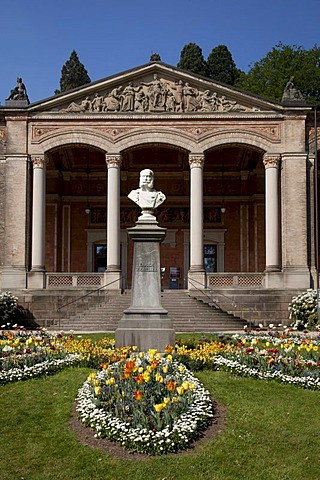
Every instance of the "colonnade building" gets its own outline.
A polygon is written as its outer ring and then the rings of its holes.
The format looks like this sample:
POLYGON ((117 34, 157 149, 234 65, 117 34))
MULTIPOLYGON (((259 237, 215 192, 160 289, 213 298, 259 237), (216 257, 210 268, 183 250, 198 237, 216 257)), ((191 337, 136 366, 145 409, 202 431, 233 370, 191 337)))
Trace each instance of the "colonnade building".
POLYGON ((31 104, 26 100, 8 100, 0 108, 0 289, 5 290, 23 290, 89 288, 130 289, 133 247, 127 233, 139 216, 139 209, 126 195, 139 185, 139 172, 145 168, 153 169, 155 176, 155 188, 166 194, 166 200, 156 212, 159 225, 168 229, 161 247, 162 284, 164 289, 221 288, 242 288, 290 290, 302 290, 316 285, 317 257, 314 200, 314 169, 316 154, 316 126, 313 109, 304 102, 292 85, 280 104, 178 69, 160 62, 153 62, 31 104))

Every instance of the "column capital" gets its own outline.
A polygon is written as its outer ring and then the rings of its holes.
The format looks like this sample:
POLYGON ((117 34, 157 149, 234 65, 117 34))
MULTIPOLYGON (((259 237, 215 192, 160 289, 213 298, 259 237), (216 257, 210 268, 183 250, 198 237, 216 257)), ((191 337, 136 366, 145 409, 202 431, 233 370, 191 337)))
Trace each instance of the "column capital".
POLYGON ((48 162, 48 158, 44 155, 33 155, 32 154, 31 159, 33 166, 34 169, 38 168, 39 169, 43 169, 47 166, 48 162))
POLYGON ((205 157, 203 153, 196 154, 194 153, 190 153, 189 156, 189 165, 191 169, 194 168, 198 167, 199 168, 203 168, 204 164, 204 159, 205 157))
POLYGON ((281 159, 281 155, 279 154, 270 154, 266 153, 263 157, 263 163, 266 169, 271 168, 279 168, 281 159))
POLYGON ((121 166, 121 154, 106 154, 105 157, 106 162, 108 170, 110 168, 120 168, 121 166))

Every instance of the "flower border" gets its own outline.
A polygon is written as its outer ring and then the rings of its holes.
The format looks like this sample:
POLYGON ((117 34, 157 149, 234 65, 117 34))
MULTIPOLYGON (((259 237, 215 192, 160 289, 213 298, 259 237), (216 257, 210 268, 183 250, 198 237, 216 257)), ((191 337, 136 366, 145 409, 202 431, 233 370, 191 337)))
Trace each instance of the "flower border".
POLYGON ((5 371, 0 371, 0 386, 11 382, 24 380, 54 373, 60 370, 65 367, 69 366, 73 366, 77 363, 79 359, 79 355, 75 354, 71 354, 62 359, 48 360, 34 365, 30 367, 26 366, 23 368, 16 368, 5 371))
POLYGON ((269 372, 265 372, 245 365, 236 360, 231 360, 219 355, 214 358, 212 363, 217 367, 224 367, 228 370, 238 375, 243 376, 248 376, 263 380, 275 380, 279 381, 283 383, 291 384, 299 386, 303 388, 315 390, 320 390, 320 378, 314 378, 310 376, 306 376, 300 377, 287 375, 277 371, 269 372))

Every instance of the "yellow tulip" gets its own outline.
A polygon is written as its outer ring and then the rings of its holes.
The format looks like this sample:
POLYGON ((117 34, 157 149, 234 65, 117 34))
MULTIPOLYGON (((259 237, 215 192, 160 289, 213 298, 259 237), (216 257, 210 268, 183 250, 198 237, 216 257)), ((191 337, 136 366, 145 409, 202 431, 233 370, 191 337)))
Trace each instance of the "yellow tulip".
POLYGON ((164 382, 164 378, 162 376, 158 371, 155 376, 156 381, 160 383, 163 383, 164 382))
POLYGON ((155 403, 154 408, 157 413, 159 413, 163 410, 164 406, 162 402, 161 404, 156 404, 155 403))
POLYGON ((150 361, 152 361, 154 357, 157 353, 157 349, 149 349, 148 352, 148 356, 149 354, 150 361))
POLYGON ((144 372, 142 375, 145 382, 148 383, 150 380, 150 376, 149 372, 144 372))
POLYGON ((183 387, 184 386, 179 386, 178 388, 177 386, 177 391, 180 396, 183 395, 184 391, 185 391, 183 387))

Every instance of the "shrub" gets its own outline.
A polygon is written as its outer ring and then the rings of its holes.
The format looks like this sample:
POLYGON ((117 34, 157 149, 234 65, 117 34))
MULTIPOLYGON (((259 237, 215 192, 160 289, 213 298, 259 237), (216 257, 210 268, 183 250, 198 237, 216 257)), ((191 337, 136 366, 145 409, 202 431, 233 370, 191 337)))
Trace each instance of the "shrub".
POLYGON ((317 290, 309 289, 308 290, 298 295, 293 297, 291 302, 288 307, 289 311, 289 319, 292 320, 291 326, 300 330, 307 328, 314 328, 318 324, 317 301, 317 290))
POLYGON ((10 321, 12 315, 17 307, 17 303, 18 299, 12 293, 7 291, 7 292, 0 293, 0 320, 2 325, 6 322, 10 321))

